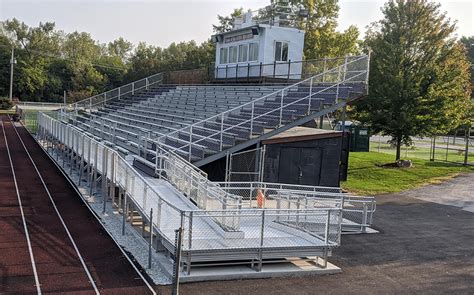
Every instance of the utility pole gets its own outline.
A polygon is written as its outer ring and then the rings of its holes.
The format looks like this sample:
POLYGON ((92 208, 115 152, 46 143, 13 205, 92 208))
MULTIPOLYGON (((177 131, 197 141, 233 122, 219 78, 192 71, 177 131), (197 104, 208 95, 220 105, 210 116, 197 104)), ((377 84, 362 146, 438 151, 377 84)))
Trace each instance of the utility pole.
POLYGON ((10 69, 11 73, 10 74, 10 82, 9 97, 10 101, 12 101, 13 95, 13 73, 15 61, 14 56, 14 47, 12 46, 11 52, 10 69))

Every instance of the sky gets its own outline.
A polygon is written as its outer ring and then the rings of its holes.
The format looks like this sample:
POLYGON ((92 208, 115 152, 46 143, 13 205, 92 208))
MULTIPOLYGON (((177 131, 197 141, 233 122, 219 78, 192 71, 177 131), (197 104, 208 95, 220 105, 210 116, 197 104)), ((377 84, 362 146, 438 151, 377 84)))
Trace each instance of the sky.
MULTIPOLYGON (((194 40, 201 42, 209 38, 212 33, 212 24, 217 22, 217 15, 229 15, 234 8, 255 9, 268 5, 269 0, 137 0, 0 0, 0 20, 16 18, 30 26, 36 26, 41 22, 52 21, 56 23, 56 27, 66 32, 83 31, 91 33, 93 38, 102 42, 109 42, 119 37, 123 37, 135 44, 143 40, 148 44, 164 47, 173 42, 194 40)), ((367 25, 382 18, 381 8, 385 0, 340 0, 339 30, 343 30, 353 24, 360 28, 363 37, 367 25)), ((457 21, 458 31, 457 36, 474 35, 474 0, 438 0, 441 4, 441 8, 453 20, 457 21)))

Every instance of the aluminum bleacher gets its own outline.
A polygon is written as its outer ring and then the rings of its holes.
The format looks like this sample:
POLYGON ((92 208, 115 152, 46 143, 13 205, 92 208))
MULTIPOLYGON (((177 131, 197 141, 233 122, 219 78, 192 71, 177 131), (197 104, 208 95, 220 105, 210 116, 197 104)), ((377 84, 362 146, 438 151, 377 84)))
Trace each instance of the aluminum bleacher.
POLYGON ((364 96, 368 88, 366 88, 368 56, 358 56, 345 59, 341 65, 290 86, 260 85, 237 85, 233 86, 217 85, 173 86, 159 84, 151 85, 140 91, 126 96, 109 99, 90 107, 82 108, 75 106, 76 112, 69 113, 68 119, 92 134, 108 141, 126 153, 136 154, 152 162, 155 158, 156 142, 167 147, 196 165, 201 166, 225 156, 226 152, 234 152, 254 144, 258 141, 306 122, 341 107, 351 100, 364 96))
MULTIPOLYGON (((160 214, 156 225, 156 234, 171 254, 176 248, 172 231, 181 226, 189 236, 182 251, 189 273, 191 264, 212 261, 222 263, 234 260, 262 261, 266 259, 318 256, 326 258, 339 245, 341 228, 364 232, 370 225, 375 208, 374 199, 345 195, 337 188, 323 194, 327 188, 311 187, 284 187, 279 184, 253 183, 212 183, 198 167, 224 157, 228 153, 237 152, 274 135, 344 107, 349 102, 367 94, 369 55, 345 57, 333 68, 291 85, 164 85, 161 73, 76 103, 60 112, 58 122, 41 114, 39 119, 41 140, 49 141, 59 150, 66 149, 72 163, 84 162, 99 174, 105 173, 106 185, 121 185, 145 221, 149 209, 160 214), (108 175, 107 168, 100 168, 110 162, 104 154, 119 155, 126 173, 123 180, 114 175, 108 175), (267 200, 266 204, 251 201, 259 193, 267 200), (150 176, 146 178, 133 169, 138 168, 150 176), (147 202, 148 192, 153 192, 154 197, 147 202), (166 212, 161 206, 162 202, 169 207, 166 212), (128 183, 139 180, 138 185, 128 183)), ((91 185, 100 180, 91 174, 91 185)))

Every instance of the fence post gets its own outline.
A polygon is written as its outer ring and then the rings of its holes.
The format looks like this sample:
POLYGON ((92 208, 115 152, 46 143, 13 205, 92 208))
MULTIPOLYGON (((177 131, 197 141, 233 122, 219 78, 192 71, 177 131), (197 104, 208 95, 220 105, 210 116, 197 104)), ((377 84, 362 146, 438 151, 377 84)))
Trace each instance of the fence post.
POLYGON ((308 109, 307 114, 309 115, 311 111, 312 94, 313 80, 313 76, 310 80, 309 96, 308 103, 308 109))
POLYGON ((446 156, 445 154, 446 161, 448 161, 449 145, 449 136, 448 134, 446 141, 446 156))
POLYGON ((261 228, 260 235, 260 242, 259 255, 258 272, 260 272, 262 268, 263 258, 263 253, 264 237, 265 219, 265 210, 262 210, 261 228))
POLYGON ((469 160, 468 157, 469 157, 469 153, 470 135, 470 128, 467 128, 465 131, 465 143, 466 141, 465 147, 464 164, 465 165, 467 165, 469 160))
POLYGON ((364 202, 363 204, 363 208, 362 225, 362 229, 361 227, 362 233, 364 233, 366 232, 367 222, 367 203, 364 202))
MULTIPOLYGON (((128 204, 127 203, 127 198, 128 200, 127 194, 127 190, 125 189, 123 189, 123 198, 122 219, 122 236, 125 235, 125 227, 127 215, 128 214, 127 209, 128 204)), ((125 184, 129 183, 128 182, 128 174, 127 172, 126 177, 125 184)))

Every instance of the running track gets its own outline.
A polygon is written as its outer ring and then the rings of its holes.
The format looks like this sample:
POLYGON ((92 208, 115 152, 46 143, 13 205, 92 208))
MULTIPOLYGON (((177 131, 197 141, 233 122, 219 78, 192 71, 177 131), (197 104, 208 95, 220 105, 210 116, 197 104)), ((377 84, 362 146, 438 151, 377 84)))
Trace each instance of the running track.
POLYGON ((41 148, 23 127, 14 125, 7 117, 2 117, 0 132, 0 294, 20 293, 24 294, 57 293, 80 294, 152 294, 150 289, 137 271, 118 247, 61 172, 47 156, 41 148))

